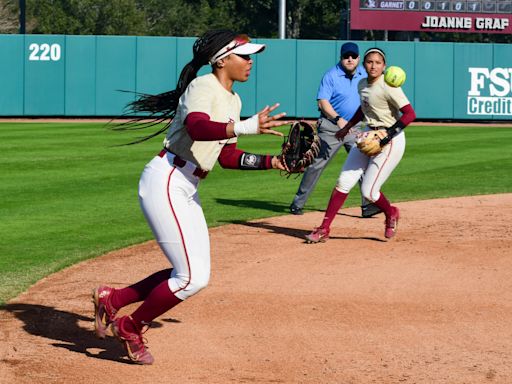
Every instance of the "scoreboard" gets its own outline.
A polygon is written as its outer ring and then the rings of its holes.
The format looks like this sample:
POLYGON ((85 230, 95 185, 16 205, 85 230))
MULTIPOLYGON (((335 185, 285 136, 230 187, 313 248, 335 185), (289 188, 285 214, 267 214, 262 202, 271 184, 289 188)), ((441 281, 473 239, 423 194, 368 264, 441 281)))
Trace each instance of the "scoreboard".
POLYGON ((512 33, 512 0, 351 0, 350 27, 354 30, 380 30, 403 31, 452 32, 499 33, 512 33))

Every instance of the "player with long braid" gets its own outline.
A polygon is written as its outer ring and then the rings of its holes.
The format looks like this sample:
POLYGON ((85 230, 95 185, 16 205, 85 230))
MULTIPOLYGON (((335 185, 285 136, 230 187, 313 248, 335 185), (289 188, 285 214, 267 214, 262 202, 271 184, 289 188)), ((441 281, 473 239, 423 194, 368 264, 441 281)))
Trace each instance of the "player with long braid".
MULTIPOLYGON (((208 230, 197 191, 199 182, 211 171, 217 159, 223 168, 250 170, 284 169, 276 156, 252 154, 236 149, 237 136, 251 134, 282 134, 271 129, 290 122, 278 121, 285 113, 270 115, 279 105, 267 106, 250 118, 240 122, 241 100, 232 88, 235 81, 244 82, 248 80, 253 62, 250 55, 264 51, 265 45, 251 43, 247 35, 238 35, 225 29, 206 32, 193 46, 193 59, 183 69, 175 90, 157 95, 142 95, 134 102, 129 105, 132 111, 149 113, 154 120, 149 126, 153 126, 154 122, 172 118, 163 128, 139 141, 145 140, 167 131, 164 141, 164 149, 146 165, 139 182, 139 199, 142 210, 161 249, 173 267, 161 270, 130 286, 120 289, 102 285, 93 290, 93 300, 95 308, 95 330, 98 337, 104 338, 108 327, 112 324, 112 333, 124 343, 129 359, 140 364, 152 364, 154 360, 142 338, 142 331, 151 321, 198 292, 208 284, 210 273, 210 247, 208 230), (115 317, 118 310, 126 305, 140 301, 144 302, 129 316, 115 317), (209 63, 213 72, 196 78, 198 69, 209 63)), ((132 128, 144 127, 144 118, 132 120, 132 128)), ((131 129, 125 125, 120 129, 131 129)))
POLYGON ((392 87, 384 82, 384 72, 386 65, 386 57, 384 52, 377 48, 370 48, 364 53, 364 64, 368 77, 359 81, 358 90, 361 101, 361 105, 355 114, 345 126, 336 133, 337 139, 342 140, 352 127, 361 120, 367 125, 366 130, 386 128, 387 136, 379 142, 383 150, 375 156, 368 156, 364 154, 356 147, 352 148, 343 166, 342 171, 333 190, 321 225, 306 236, 306 241, 312 243, 325 241, 329 238, 330 226, 338 211, 344 203, 350 191, 362 176, 361 191, 364 197, 380 208, 385 214, 385 238, 392 238, 396 233, 399 216, 399 209, 391 204, 381 191, 382 186, 402 159, 405 149, 405 136, 403 129, 417 117, 409 101, 400 87, 392 87))

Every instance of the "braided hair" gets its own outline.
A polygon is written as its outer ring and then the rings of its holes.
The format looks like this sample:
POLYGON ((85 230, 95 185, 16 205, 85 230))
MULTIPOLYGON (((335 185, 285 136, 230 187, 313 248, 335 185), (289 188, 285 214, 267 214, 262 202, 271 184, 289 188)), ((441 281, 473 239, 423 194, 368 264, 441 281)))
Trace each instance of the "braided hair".
POLYGON ((141 93, 137 93, 137 99, 126 106, 124 116, 131 116, 134 114, 143 113, 150 114, 145 116, 131 118, 130 120, 116 125, 111 129, 120 131, 127 130, 137 130, 149 128, 159 124, 167 120, 171 120, 155 132, 127 144, 134 144, 146 141, 161 134, 168 129, 175 115, 179 103, 179 99, 193 79, 197 77, 197 73, 204 65, 208 64, 211 57, 235 38, 236 34, 230 30, 212 30, 207 32, 195 41, 193 48, 193 59, 183 67, 176 87, 174 90, 154 95, 141 93))

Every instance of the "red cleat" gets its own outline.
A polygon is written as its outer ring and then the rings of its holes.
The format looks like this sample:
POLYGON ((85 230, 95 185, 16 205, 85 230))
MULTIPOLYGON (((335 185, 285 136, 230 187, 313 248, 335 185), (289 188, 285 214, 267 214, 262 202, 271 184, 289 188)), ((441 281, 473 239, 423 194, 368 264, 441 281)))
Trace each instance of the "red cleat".
POLYGON ((386 216, 385 225, 385 237, 389 239, 390 238, 394 237, 396 234, 399 217, 399 209, 396 207, 392 206, 392 213, 388 216, 386 216))
POLYGON ((113 333, 123 344, 130 360, 138 364, 145 365, 150 365, 155 361, 145 344, 145 341, 142 336, 142 332, 133 332, 126 329, 126 323, 131 321, 132 325, 130 328, 136 329, 132 319, 130 316, 123 316, 113 321, 112 328, 113 333))
POLYGON ((316 227, 313 231, 313 232, 305 236, 306 242, 309 243, 313 243, 324 242, 329 238, 329 234, 330 230, 329 229, 325 229, 321 227, 316 227))
POLYGON ((110 302, 110 297, 114 289, 107 286, 102 285, 92 290, 92 300, 94 304, 95 317, 94 321, 95 333, 99 338, 104 339, 106 335, 106 331, 114 319, 117 312, 117 310, 113 308, 110 302))

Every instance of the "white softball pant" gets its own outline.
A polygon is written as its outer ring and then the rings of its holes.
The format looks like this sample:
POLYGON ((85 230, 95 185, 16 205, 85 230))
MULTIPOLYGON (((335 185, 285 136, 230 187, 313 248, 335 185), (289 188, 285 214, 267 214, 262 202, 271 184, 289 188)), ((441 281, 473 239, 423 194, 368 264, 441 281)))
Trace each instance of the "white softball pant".
POLYGON ((145 217, 160 247, 173 266, 173 270, 168 282, 170 290, 180 299, 184 300, 198 292, 208 284, 210 273, 210 245, 207 225, 199 199, 197 188, 200 179, 192 174, 196 166, 188 162, 181 168, 173 165, 174 154, 166 153, 163 157, 157 156, 146 165, 139 182, 139 201, 145 217))
POLYGON ((362 176, 361 192, 364 198, 373 202, 379 200, 381 187, 386 181, 402 159, 405 149, 406 139, 403 131, 392 139, 390 143, 383 148, 382 152, 375 156, 369 157, 359 151, 356 145, 353 146, 348 155, 336 184, 336 189, 344 193, 349 193, 362 176))

